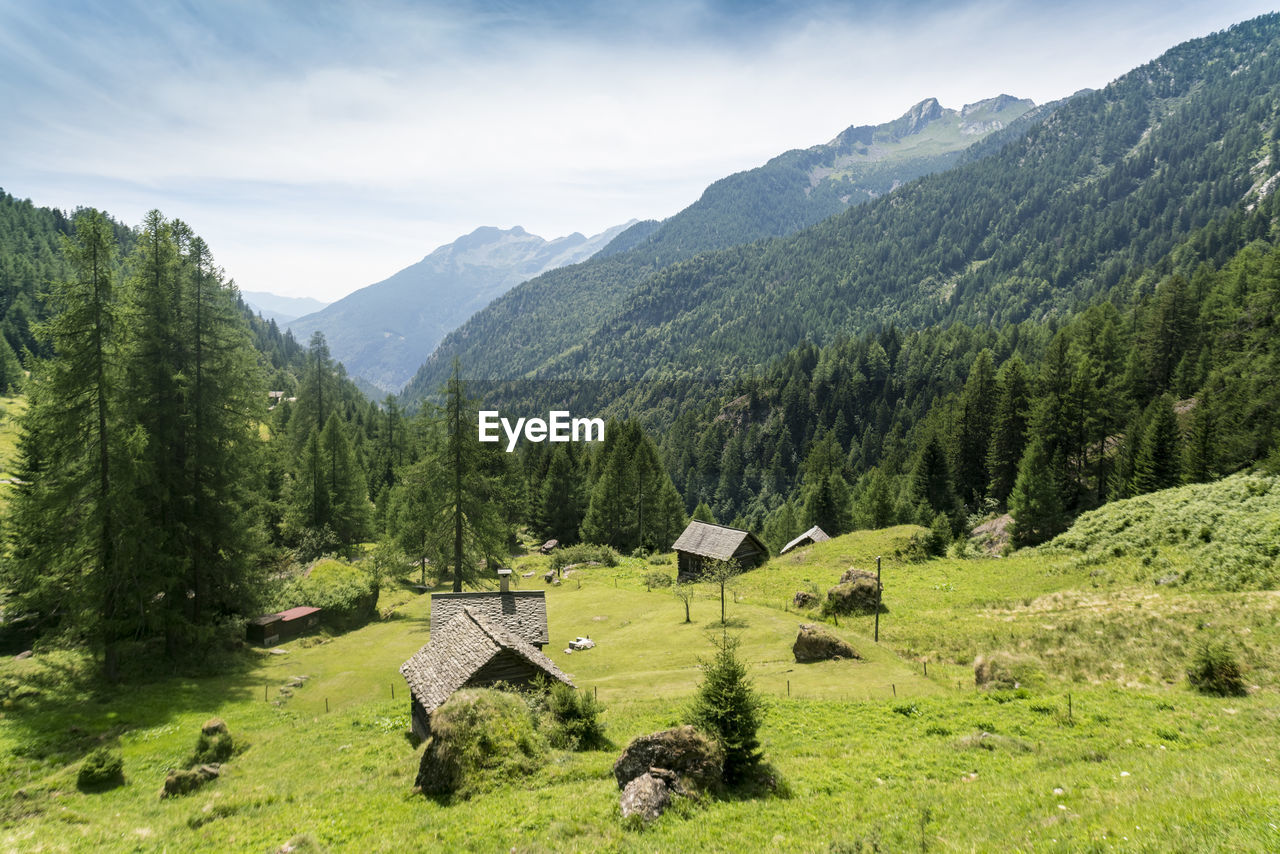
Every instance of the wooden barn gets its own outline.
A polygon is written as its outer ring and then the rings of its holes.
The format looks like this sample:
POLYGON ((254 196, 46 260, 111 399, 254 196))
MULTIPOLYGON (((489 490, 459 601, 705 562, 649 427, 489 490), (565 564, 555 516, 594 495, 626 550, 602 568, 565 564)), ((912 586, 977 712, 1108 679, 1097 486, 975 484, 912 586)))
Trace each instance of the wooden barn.
POLYGON ((319 608, 302 606, 276 613, 259 616, 249 620, 246 629, 247 641, 265 646, 271 646, 306 634, 319 627, 321 612, 319 608))
POLYGON ((768 548, 753 533, 730 527, 693 520, 672 546, 677 553, 678 579, 681 583, 695 580, 701 575, 705 560, 735 560, 742 571, 757 567, 769 559, 768 548))
POLYGON ((499 682, 518 687, 529 685, 540 675, 572 686, 574 682, 545 655, 524 639, 478 611, 464 606, 439 628, 435 627, 435 608, 430 641, 402 665, 400 670, 410 688, 412 729, 417 736, 424 739, 430 735, 430 716, 456 692, 464 687, 480 687, 499 682))
POLYGON ((789 542, 780 550, 779 555, 783 555, 797 548, 819 542, 827 541, 831 539, 821 528, 815 525, 794 539, 789 542))

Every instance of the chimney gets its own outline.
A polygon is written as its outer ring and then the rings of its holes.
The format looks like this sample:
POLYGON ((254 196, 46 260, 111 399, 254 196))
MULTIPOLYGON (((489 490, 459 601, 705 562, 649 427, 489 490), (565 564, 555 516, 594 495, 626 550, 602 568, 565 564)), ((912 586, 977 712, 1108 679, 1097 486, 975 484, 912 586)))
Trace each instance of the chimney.
POLYGON ((497 572, 500 583, 500 592, 504 594, 509 592, 509 581, 512 574, 512 570, 508 568, 500 568, 497 572))

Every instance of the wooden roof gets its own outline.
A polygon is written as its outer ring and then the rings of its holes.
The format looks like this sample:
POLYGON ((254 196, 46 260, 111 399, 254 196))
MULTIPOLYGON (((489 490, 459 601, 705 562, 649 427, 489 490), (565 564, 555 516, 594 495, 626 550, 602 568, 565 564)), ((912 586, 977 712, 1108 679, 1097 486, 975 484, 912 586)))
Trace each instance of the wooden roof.
POLYGON ((415 700, 428 715, 439 707, 497 655, 504 650, 512 651, 554 679, 573 685, 570 677, 561 671, 546 655, 518 636, 469 608, 464 608, 439 630, 432 629, 430 641, 399 667, 415 700))
POLYGON ((801 545, 808 543, 813 543, 826 541, 832 539, 821 528, 815 525, 794 539, 789 542, 780 550, 779 555, 785 554, 791 550, 801 545))
POLYGON ((745 530, 693 520, 672 546, 673 550, 686 552, 708 558, 722 560, 729 560, 738 552, 744 542, 749 539, 758 551, 767 555, 767 547, 753 534, 745 530))
POLYGON ((466 608, 482 615, 531 644, 547 644, 549 640, 544 591, 533 591, 433 593, 431 597, 430 629, 433 636, 466 608))

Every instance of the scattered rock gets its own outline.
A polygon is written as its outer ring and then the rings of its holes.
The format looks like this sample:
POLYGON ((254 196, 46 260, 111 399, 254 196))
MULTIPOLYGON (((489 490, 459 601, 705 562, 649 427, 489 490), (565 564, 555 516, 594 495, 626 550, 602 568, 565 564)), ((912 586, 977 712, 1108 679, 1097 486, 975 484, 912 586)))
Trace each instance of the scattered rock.
POLYGON ((975 686, 997 689, 1014 689, 1037 682, 1041 675, 1038 670, 1036 660, 1028 656, 997 652, 989 655, 979 655, 974 659, 975 686))
POLYGON ((523 573, 521 577, 523 578, 527 578, 532 577, 535 573, 536 572, 531 570, 531 571, 523 573))
POLYGON ((288 654, 288 650, 281 648, 274 648, 268 651, 273 655, 284 655, 288 654))
POLYGON ((226 724, 222 719, 216 717, 208 720, 202 725, 201 731, 204 736, 212 736, 218 734, 227 734, 228 728, 226 724))
POLYGON ((665 779, 646 773, 636 777, 626 784, 620 799, 621 811, 624 818, 638 814, 646 823, 654 820, 662 814, 671 801, 671 791, 665 779))
POLYGON ((205 764, 189 770, 178 770, 170 771, 166 778, 160 797, 163 799, 187 794, 196 790, 209 781, 218 777, 221 773, 219 764, 205 764))
POLYGON ((690 725, 679 727, 638 737, 627 746, 613 766, 614 775, 620 789, 624 789, 628 783, 640 776, 648 775, 653 768, 665 769, 678 776, 683 788, 695 791, 703 791, 717 787, 723 776, 723 753, 717 744, 690 725))
POLYGON ((794 593, 793 602, 794 607, 801 609, 812 607, 818 603, 818 596, 808 591, 801 590, 794 593))
POLYGON ((793 652, 796 662, 801 663, 840 659, 862 659, 852 646, 823 627, 815 624, 800 624, 797 638, 793 646, 793 652))
POLYGON ((545 583, 551 583, 555 578, 556 574, 554 570, 551 570, 544 574, 543 578, 545 583))
POLYGON ((15 656, 15 660, 23 660, 31 658, 33 654, 33 650, 27 650, 20 653, 15 656))

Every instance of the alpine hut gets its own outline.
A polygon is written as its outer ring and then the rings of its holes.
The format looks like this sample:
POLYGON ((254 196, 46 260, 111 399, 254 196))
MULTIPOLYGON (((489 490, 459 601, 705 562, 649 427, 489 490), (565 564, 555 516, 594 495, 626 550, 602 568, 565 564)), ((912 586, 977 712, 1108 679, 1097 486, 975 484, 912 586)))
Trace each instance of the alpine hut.
POLYGON ((509 584, 512 570, 506 568, 498 570, 500 586, 499 591, 478 591, 433 593, 431 597, 430 628, 432 638, 458 614, 468 609, 485 617, 540 650, 549 642, 545 596, 543 591, 512 591, 509 584))
POLYGON ((505 628, 485 614, 464 606, 442 626, 436 628, 434 608, 430 641, 405 662, 400 669, 410 689, 412 731, 421 739, 430 736, 430 716, 456 691, 465 687, 479 687, 499 682, 518 687, 530 684, 540 675, 573 686, 573 682, 548 657, 518 634, 505 628))
POLYGON ((701 575, 705 560, 735 560, 741 570, 751 569, 765 562, 769 556, 768 548, 753 534, 745 530, 693 520, 672 546, 677 553, 678 581, 683 582, 695 580, 701 575))
POLYGON ((831 539, 821 528, 815 525, 794 539, 789 542, 780 550, 779 555, 783 555, 797 548, 819 542, 827 541, 831 539))

